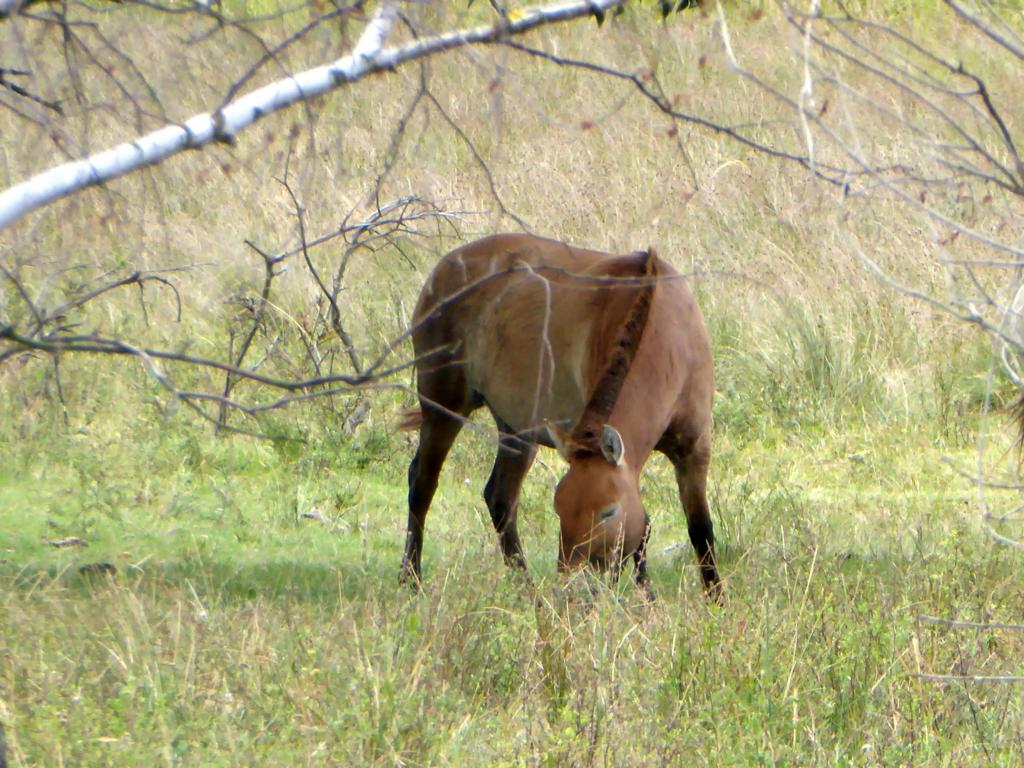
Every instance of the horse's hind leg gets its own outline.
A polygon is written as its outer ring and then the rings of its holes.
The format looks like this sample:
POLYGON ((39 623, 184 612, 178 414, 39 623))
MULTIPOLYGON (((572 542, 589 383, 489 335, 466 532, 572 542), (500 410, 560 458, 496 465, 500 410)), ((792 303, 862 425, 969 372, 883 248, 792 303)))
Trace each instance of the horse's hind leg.
POLYGON ((408 516, 406 543, 400 574, 400 580, 418 585, 421 578, 421 556, 426 515, 437 487, 438 477, 446 457, 464 422, 461 414, 449 414, 423 403, 418 447, 409 469, 408 516))
POLYGON ((517 510, 520 490, 523 480, 531 465, 536 453, 536 446, 511 434, 510 427, 495 417, 500 433, 498 450, 493 469, 484 491, 484 498, 497 533, 504 558, 509 566, 525 568, 525 559, 517 528, 517 510))
POLYGON ((706 431, 694 441, 682 441, 673 439, 667 435, 657 446, 670 460, 674 466, 681 503, 686 517, 689 537, 696 552, 705 590, 709 597, 721 602, 723 596, 715 558, 713 526, 706 496, 706 485, 710 456, 710 434, 706 431))

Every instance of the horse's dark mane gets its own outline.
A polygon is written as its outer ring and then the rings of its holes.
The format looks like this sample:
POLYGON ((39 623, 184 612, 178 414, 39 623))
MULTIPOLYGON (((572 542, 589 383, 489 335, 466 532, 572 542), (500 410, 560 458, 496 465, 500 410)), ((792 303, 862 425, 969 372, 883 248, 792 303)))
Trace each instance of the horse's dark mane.
POLYGON ((616 403, 639 345, 647 323, 655 286, 656 266, 656 253, 651 247, 646 253, 637 253, 638 274, 622 274, 623 278, 646 279, 646 283, 640 287, 608 356, 608 361, 572 433, 572 439, 578 448, 588 452, 599 452, 602 430, 616 403))

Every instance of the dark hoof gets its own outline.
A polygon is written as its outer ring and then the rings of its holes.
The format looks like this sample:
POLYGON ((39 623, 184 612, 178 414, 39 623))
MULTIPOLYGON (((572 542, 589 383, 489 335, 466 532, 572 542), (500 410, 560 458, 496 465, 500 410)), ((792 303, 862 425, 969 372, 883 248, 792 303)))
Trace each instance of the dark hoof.
POLYGON ((398 577, 399 584, 416 592, 422 591, 422 584, 420 574, 407 565, 403 565, 400 570, 398 577))
POLYGON ((725 589, 721 581, 715 581, 705 585, 705 593, 708 600, 711 604, 723 607, 727 604, 725 589))
POLYGON ((510 555, 502 555, 506 566, 511 570, 515 572, 521 571, 525 573, 527 570, 527 565, 524 554, 518 553, 510 555))
POLYGON ((117 569, 114 564, 107 562, 96 562, 82 565, 78 570, 80 574, 87 576, 95 576, 102 575, 113 576, 117 574, 117 569))
POLYGON ((506 572, 506 577, 510 584, 518 588, 523 589, 531 594, 536 590, 536 586, 529 571, 524 567, 511 567, 506 572))
POLYGON ((657 600, 656 594, 649 582, 638 583, 637 587, 640 591, 645 603, 652 606, 657 600))

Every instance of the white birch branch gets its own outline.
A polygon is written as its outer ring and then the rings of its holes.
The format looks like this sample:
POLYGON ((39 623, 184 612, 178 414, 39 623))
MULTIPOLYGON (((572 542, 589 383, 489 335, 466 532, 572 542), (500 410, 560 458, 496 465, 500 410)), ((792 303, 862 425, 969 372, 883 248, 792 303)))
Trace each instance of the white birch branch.
MULTIPOLYGON (((231 141, 236 134, 269 114, 336 89, 376 72, 394 69, 403 63, 469 44, 494 42, 547 24, 602 12, 623 4, 627 0, 575 0, 510 13, 508 20, 495 25, 451 32, 414 41, 401 47, 384 49, 383 45, 396 17, 395 4, 385 1, 364 32, 352 53, 330 64, 314 68, 274 82, 237 98, 216 113, 195 115, 183 124, 166 126, 135 140, 80 160, 62 164, 0 192, 0 232, 32 211, 86 188, 104 183, 144 167, 156 164, 186 149, 195 149, 215 141, 231 141)), ((0 0, 0 4, 13 3, 19 0, 0 0)))

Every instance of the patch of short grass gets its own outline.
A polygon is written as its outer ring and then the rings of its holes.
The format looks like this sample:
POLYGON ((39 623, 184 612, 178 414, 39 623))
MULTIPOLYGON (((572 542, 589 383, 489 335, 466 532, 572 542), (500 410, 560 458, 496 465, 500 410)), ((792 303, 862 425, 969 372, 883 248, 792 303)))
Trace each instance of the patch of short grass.
POLYGON ((937 461, 944 452, 967 461, 971 449, 891 420, 841 433, 808 427, 796 432, 768 418, 755 438, 732 426, 719 429, 711 495, 730 602, 715 609, 703 600, 667 465, 656 459, 644 478, 645 495, 655 523, 650 566, 659 602, 645 607, 628 581, 567 602, 554 575, 554 526, 547 470, 536 466, 525 490, 522 525, 534 586, 505 571, 479 493, 489 468, 489 439, 469 431, 457 445, 428 521, 424 594, 415 596, 396 584, 404 527, 404 465, 412 450, 407 439, 371 425, 346 442, 326 439, 288 452, 249 439, 215 437, 182 419, 149 426, 145 416, 127 422, 135 442, 93 440, 86 451, 73 432, 50 431, 46 482, 28 444, 17 445, 3 479, 0 684, 14 764, 334 764, 402 762, 412 764, 817 764, 1010 765, 1022 755, 1020 700, 1010 686, 935 686, 916 673, 1021 675, 1022 635, 1006 630, 964 630, 924 624, 921 615, 1013 621, 1021 601, 1020 556, 985 537, 960 478, 937 461), (86 477, 97 465, 124 482, 92 491, 86 477), (90 546, 56 550, 44 543, 55 536, 81 535, 90 546), (117 573, 81 573, 81 565, 111 561, 117 573), (367 460, 384 442, 393 453, 387 462, 367 460))

